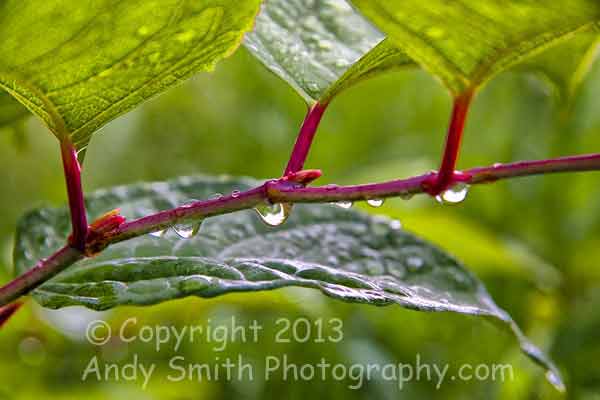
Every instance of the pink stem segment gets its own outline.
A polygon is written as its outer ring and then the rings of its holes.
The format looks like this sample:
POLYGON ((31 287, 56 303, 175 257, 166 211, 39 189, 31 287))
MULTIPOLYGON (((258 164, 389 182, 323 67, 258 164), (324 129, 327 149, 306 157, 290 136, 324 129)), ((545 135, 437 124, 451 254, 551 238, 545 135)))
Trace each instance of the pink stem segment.
POLYGON ((75 248, 81 251, 85 251, 86 238, 88 227, 84 200, 81 179, 81 167, 77 157, 77 151, 69 140, 63 140, 61 143, 61 152, 68 197, 68 201, 70 210, 72 226, 72 235, 70 239, 70 244, 75 248))
POLYGON ((16 313, 23 304, 23 303, 19 302, 15 302, 0 308, 0 328, 16 313))
POLYGON ((464 177, 460 177, 455 174, 456 165, 461 144, 466 118, 473 95, 472 91, 468 91, 455 98, 450 122, 447 135, 444 152, 439 171, 427 188, 427 192, 434 196, 439 194, 453 185, 457 181, 462 181, 464 177))
POLYGON ((312 144, 313 140, 322 117, 327 107, 327 103, 317 103, 310 107, 302 125, 290 157, 290 159, 284 172, 284 177, 302 170, 312 144))
MULTIPOLYGON (((67 245, 48 258, 41 260, 31 269, 0 288, 0 307, 6 305, 34 289, 66 268, 86 256, 101 251, 109 245, 151 232, 163 229, 178 223, 205 218, 251 208, 263 203, 267 200, 274 203, 323 203, 341 201, 356 201, 399 196, 403 197, 426 192, 427 183, 437 176, 435 172, 406 179, 361 185, 345 186, 330 185, 318 187, 305 187, 305 183, 321 174, 317 171, 304 171, 296 174, 296 179, 291 180, 286 177, 269 181, 253 189, 220 198, 196 202, 126 222, 111 213, 95 223, 97 235, 89 234, 84 252, 67 245)), ((550 173, 588 171, 600 171, 600 153, 543 160, 526 161, 475 168, 465 171, 463 175, 466 184, 482 184, 504 179, 550 173)))

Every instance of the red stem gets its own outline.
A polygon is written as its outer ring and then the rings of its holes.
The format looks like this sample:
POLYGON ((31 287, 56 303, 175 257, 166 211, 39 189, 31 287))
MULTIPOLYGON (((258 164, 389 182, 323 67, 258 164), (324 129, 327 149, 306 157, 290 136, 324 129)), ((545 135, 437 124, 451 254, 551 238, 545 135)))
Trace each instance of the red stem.
MULTIPOLYGON (((85 257, 85 254, 99 252, 109 245, 151 232, 163 229, 178 223, 195 220, 251 208, 268 200, 273 203, 322 203, 340 201, 358 201, 371 199, 411 195, 426 192, 427 183, 438 174, 430 173, 406 179, 362 185, 346 186, 331 185, 319 187, 304 187, 303 183, 284 178, 269 181, 253 189, 216 199, 196 202, 123 223, 112 213, 95 223, 100 229, 97 237, 89 235, 86 250, 92 250, 85 253, 70 246, 65 246, 48 258, 40 260, 34 267, 0 288, 0 306, 4 306, 32 290, 72 264, 85 257), (109 227, 114 222, 116 226, 108 231, 109 227)), ((585 171, 600 171, 600 153, 543 160, 526 161, 475 168, 465 171, 463 180, 469 184, 481 184, 509 178, 551 173, 585 171)), ((312 177, 319 175, 312 171, 297 174, 299 178, 305 175, 312 177)))
POLYGON ((319 124, 328 104, 316 102, 312 107, 310 107, 304 120, 299 133, 290 157, 290 159, 284 172, 284 177, 302 170, 319 124))
POLYGON ((61 141, 61 152, 68 197, 68 201, 70 210, 72 227, 72 235, 69 241, 71 246, 81 251, 85 251, 86 238, 88 227, 84 200, 81 179, 81 167, 77 157, 77 153, 72 143, 67 140, 61 141))
POLYGON ((439 171, 427 192, 434 196, 439 194, 453 185, 458 180, 455 174, 456 165, 461 144, 466 118, 473 94, 471 91, 467 91, 454 99, 453 109, 445 144, 444 152, 439 171))
POLYGON ((16 313, 23 304, 23 303, 19 302, 15 302, 0 308, 0 328, 16 313))

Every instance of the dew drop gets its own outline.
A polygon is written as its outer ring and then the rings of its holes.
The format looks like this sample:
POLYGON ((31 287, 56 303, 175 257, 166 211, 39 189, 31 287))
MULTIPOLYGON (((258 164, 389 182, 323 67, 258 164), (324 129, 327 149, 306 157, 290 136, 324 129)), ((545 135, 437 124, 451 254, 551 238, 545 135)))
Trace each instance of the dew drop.
POLYGON ((286 205, 281 203, 271 204, 266 203, 258 206, 254 209, 264 223, 269 226, 278 226, 284 223, 287 219, 289 215, 289 209, 286 205))
POLYGON ((460 203, 465 200, 469 189, 469 185, 462 183, 458 183, 458 184, 440 194, 441 195, 436 196, 436 200, 441 204, 456 204, 460 203))
POLYGON ((177 224, 173 226, 173 230, 180 238, 185 239, 189 239, 195 236, 199 232, 202 222, 201 220, 200 222, 177 224))
POLYGON ((309 82, 307 86, 309 90, 315 92, 319 90, 319 86, 318 84, 314 82, 309 82))
POLYGON ((330 203, 341 208, 345 209, 349 209, 353 206, 353 202, 351 201, 337 201, 339 202, 330 203))
POLYGON ((390 221, 389 225, 392 230, 400 230, 402 227, 402 225, 400 221, 398 220, 393 220, 391 221, 390 221))
POLYGON ((384 199, 377 199, 373 198, 375 199, 368 199, 367 202, 368 205, 375 208, 381 207, 384 203, 384 199))
POLYGON ((137 31, 137 33, 138 35, 143 37, 147 36, 150 32, 149 28, 146 26, 141 26, 137 31))
POLYGON ((179 42, 184 43, 188 42, 193 39, 196 35, 196 34, 195 30, 191 29, 180 33, 175 36, 175 37, 179 42))
POLYGON ((550 383, 554 386, 554 388, 563 393, 567 390, 559 375, 553 371, 552 370, 548 370, 545 375, 546 379, 550 383))
POLYGON ((235 198, 239 197, 240 193, 240 191, 239 190, 235 190, 231 193, 231 197, 235 198))
POLYGON ((148 234, 154 237, 160 238, 164 236, 167 230, 168 229, 160 229, 162 230, 153 231, 155 232, 151 232, 148 234))
POLYGON ((349 64, 346 60, 342 59, 339 59, 335 61, 335 66, 339 68, 344 68, 349 66, 349 64))
POLYGON ((409 269, 410 270, 414 272, 420 270, 423 266, 425 261, 421 258, 416 256, 411 256, 406 259, 406 263, 409 269))
POLYGON ((407 192, 402 192, 404 193, 400 193, 399 196, 402 200, 411 200, 414 195, 413 193, 407 192))

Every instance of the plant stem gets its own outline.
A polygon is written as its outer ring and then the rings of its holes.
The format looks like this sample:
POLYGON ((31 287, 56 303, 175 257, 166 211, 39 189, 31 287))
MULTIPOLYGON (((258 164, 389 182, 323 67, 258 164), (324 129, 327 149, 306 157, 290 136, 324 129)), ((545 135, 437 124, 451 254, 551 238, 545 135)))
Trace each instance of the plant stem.
POLYGON ((47 259, 40 260, 35 266, 0 289, 0 306, 3 306, 30 292, 42 283, 50 279, 66 268, 84 257, 82 252, 68 245, 60 249, 47 259))
POLYGON ((0 307, 0 328, 16 313, 23 304, 23 303, 19 302, 15 302, 2 307, 0 307))
POLYGON ((300 129, 298 136, 291 154, 290 159, 284 172, 284 177, 302 170, 307 157, 319 124, 328 104, 316 102, 312 107, 310 107, 300 129))
MULTIPOLYGON (((244 192, 215 199, 196 202, 120 224, 114 229, 99 236, 87 241, 85 254, 92 254, 101 251, 109 245, 148 233, 166 228, 178 223, 252 208, 266 201, 285 203, 322 203, 340 201, 358 201, 376 198, 403 197, 427 192, 428 184, 438 174, 434 172, 410 178, 370 184, 347 186, 330 185, 318 187, 306 187, 302 184, 283 178, 267 181, 262 185, 244 192)), ((494 182, 501 179, 552 173, 584 171, 600 171, 600 153, 534 161, 526 161, 475 168, 463 172, 467 184, 480 184, 494 182)), ((0 308, 32 290, 72 264, 85 257, 84 253, 67 245, 62 248, 49 258, 39 261, 37 265, 0 289, 0 308)))
POLYGON ((81 251, 85 251, 86 242, 86 238, 88 227, 83 193, 81 181, 81 167, 77 157, 77 153, 72 143, 68 139, 61 141, 61 153, 67 190, 71 218, 72 230, 72 235, 69 242, 75 248, 81 251))
POLYGON ((473 95, 472 91, 467 91, 454 99, 453 109, 445 144, 444 152, 439 171, 432 181, 427 191, 431 195, 435 196, 439 194, 450 187, 456 182, 455 171, 467 114, 473 95))

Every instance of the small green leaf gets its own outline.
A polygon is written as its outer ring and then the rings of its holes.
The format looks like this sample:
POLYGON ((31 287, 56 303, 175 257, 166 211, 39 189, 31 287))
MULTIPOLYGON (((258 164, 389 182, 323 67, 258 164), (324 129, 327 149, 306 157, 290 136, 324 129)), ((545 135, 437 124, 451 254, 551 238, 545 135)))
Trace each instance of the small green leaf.
POLYGON ((600 27, 595 26, 590 29, 577 35, 565 42, 551 48, 517 66, 517 69, 533 72, 549 83, 559 101, 568 106, 573 100, 580 86, 598 55, 600 43, 600 27))
POLYGON ((557 0, 551 1, 523 0, 352 0, 356 6, 390 37, 393 42, 424 68, 439 78, 455 95, 478 87, 498 72, 586 29, 600 21, 600 3, 596 0, 557 0))
POLYGON ((379 50, 368 59, 369 64, 361 68, 353 68, 354 72, 343 79, 344 83, 336 83, 349 68, 383 39, 383 35, 360 15, 351 8, 345 0, 266 0, 256 21, 255 29, 247 35, 244 41, 245 45, 265 66, 292 86, 309 104, 315 101, 326 102, 343 89, 364 78, 362 75, 373 74, 378 71, 395 62, 405 63, 409 60, 397 50, 391 51, 387 46, 385 51, 379 50))
POLYGON ((69 136, 79 150, 86 146, 92 134, 109 121, 149 98, 188 78, 196 72, 211 70, 218 61, 230 54, 238 47, 244 33, 251 28, 260 0, 133 0, 127 1, 105 0, 83 0, 79 1, 57 0, 42 2, 7 0, 0 6, 0 85, 41 118, 59 139, 69 136))
MULTIPOLYGON (((536 361, 556 373, 552 363, 525 338, 508 314, 495 304, 481 283, 453 258, 434 246, 399 228, 398 224, 383 217, 375 217, 329 205, 297 205, 285 224, 276 228, 265 226, 251 210, 206 219, 196 236, 185 240, 170 232, 160 237, 146 235, 111 246, 98 256, 77 263, 34 291, 34 298, 45 307, 54 308, 76 305, 102 310, 121 305, 146 305, 186 296, 211 297, 228 293, 268 290, 289 286, 297 286, 318 289, 328 296, 345 301, 378 305, 397 304, 410 309, 425 311, 448 311, 487 317, 500 322, 516 335, 524 352, 536 361)), ((258 183, 246 179, 182 178, 171 182, 125 186, 97 192, 87 197, 87 208, 92 219, 119 206, 123 215, 133 218, 180 204, 190 199, 210 198, 213 194, 247 189, 258 183)), ((19 224, 14 255, 16 269, 20 274, 64 243, 69 231, 68 209, 45 208, 27 214, 19 224)))

